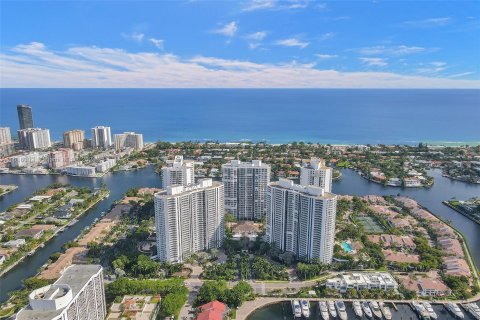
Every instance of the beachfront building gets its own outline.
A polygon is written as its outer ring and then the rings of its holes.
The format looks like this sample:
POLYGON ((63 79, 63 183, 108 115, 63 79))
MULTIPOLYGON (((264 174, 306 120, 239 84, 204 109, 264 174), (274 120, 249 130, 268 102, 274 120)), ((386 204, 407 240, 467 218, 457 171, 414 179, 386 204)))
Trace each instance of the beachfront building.
POLYGON ((333 169, 325 165, 325 159, 313 158, 309 162, 305 162, 302 164, 300 176, 300 185, 306 186, 310 185, 317 186, 323 188, 327 192, 331 192, 332 188, 332 183, 333 169))
POLYGON ((96 168, 91 166, 67 166, 65 169, 66 174, 70 175, 79 176, 93 177, 96 176, 96 168))
POLYGON ((66 148, 62 148, 55 151, 49 153, 48 158, 48 166, 52 169, 62 168, 71 164, 75 161, 75 157, 74 152, 72 149, 66 148))
POLYGON ((331 279, 327 279, 326 284, 326 288, 334 289, 344 293, 349 289, 363 290, 380 289, 385 291, 390 290, 394 290, 398 289, 398 284, 394 278, 390 273, 386 272, 375 272, 367 273, 369 272, 362 273, 358 272, 354 273, 343 274, 331 279))
POLYGON ((298 185, 287 179, 281 179, 277 182, 268 185, 267 200, 266 233, 266 240, 273 246, 281 250, 293 253, 297 259, 305 261, 319 261, 323 263, 331 263, 333 255, 335 227, 337 196, 319 187, 298 185))
POLYGON ((17 105, 17 110, 19 122, 19 125, 20 129, 24 129, 33 128, 34 126, 33 121, 32 110, 31 106, 24 104, 19 104, 21 105, 17 105))
POLYGON ((91 138, 92 147, 97 148, 102 148, 106 149, 110 147, 111 147, 112 143, 111 133, 111 129, 110 127, 102 126, 97 126, 91 129, 92 140, 91 138))
POLYGON ((10 157, 10 167, 14 168, 18 168, 29 167, 37 164, 41 162, 46 159, 46 153, 32 152, 29 153, 10 157))
POLYGON ((225 208, 226 212, 234 215, 239 220, 260 220, 265 217, 267 209, 266 200, 267 185, 270 181, 270 174, 271 170, 269 165, 263 163, 259 160, 252 160, 252 162, 242 162, 238 160, 232 160, 228 163, 222 165, 222 181, 225 187, 225 208))
POLYGON ((167 165, 167 166, 162 168, 162 187, 165 189, 170 186, 174 186, 178 185, 187 186, 194 184, 195 180, 194 161, 190 160, 184 160, 182 155, 177 155, 172 162, 167 165))
POLYGON ((220 247, 223 243, 224 237, 224 192, 223 185, 210 179, 201 179, 198 184, 187 186, 169 186, 165 190, 155 194, 155 217, 157 240, 157 252, 159 260, 163 262, 182 262, 194 253, 220 247))
POLYGON ((103 279, 103 268, 99 265, 73 265, 66 268, 59 279, 53 284, 37 289, 30 293, 28 297, 29 301, 28 306, 18 312, 16 320, 65 320, 78 319, 101 320, 105 319, 106 315, 106 308, 105 293, 103 279))
POLYGON ((67 131, 63 133, 63 143, 66 148, 70 148, 77 151, 83 149, 85 146, 85 130, 76 129, 74 130, 67 131))
POLYGON ((137 151, 138 151, 142 150, 144 146, 143 139, 143 135, 138 133, 132 132, 125 132, 122 134, 115 134, 114 137, 115 149, 117 150, 121 150, 129 148, 131 148, 137 151))
POLYGON ((14 144, 11 138, 11 132, 9 127, 0 127, 0 157, 5 157, 10 155, 15 152, 14 144))
POLYGON ((43 149, 49 148, 51 145, 50 137, 50 133, 48 129, 34 128, 29 128, 18 130, 19 143, 21 148, 26 150, 43 149))
POLYGON ((103 173, 108 171, 115 166, 116 162, 116 160, 112 158, 113 159, 107 159, 102 161, 97 164, 95 168, 97 172, 103 173))

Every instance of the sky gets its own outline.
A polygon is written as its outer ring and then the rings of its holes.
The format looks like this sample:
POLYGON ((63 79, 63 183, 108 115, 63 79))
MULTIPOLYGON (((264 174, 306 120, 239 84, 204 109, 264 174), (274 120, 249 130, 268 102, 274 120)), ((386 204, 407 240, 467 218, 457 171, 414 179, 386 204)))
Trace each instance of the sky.
POLYGON ((270 0, 214 1, 189 0, 181 1, 0 1, 0 87, 163 88, 439 88, 480 88, 480 1, 314 1, 302 0, 280 1, 270 0))

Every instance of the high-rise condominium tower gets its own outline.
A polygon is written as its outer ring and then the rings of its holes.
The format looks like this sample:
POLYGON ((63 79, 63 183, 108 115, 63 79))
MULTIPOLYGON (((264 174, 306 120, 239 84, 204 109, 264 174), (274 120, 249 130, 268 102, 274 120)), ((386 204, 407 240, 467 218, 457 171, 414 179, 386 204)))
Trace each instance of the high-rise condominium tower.
POLYGON ((11 134, 10 129, 9 127, 0 127, 0 157, 5 157, 10 155, 15 152, 14 148, 14 144, 11 138, 11 134))
POLYGON ((254 160, 245 164, 238 160, 232 160, 222 166, 222 181, 225 187, 225 209, 227 213, 232 213, 238 220, 260 220, 266 215, 266 196, 267 186, 270 181, 270 166, 261 162, 260 160, 254 160))
POLYGON ((65 269, 61 276, 55 283, 35 290, 28 295, 29 304, 17 314, 16 320, 70 320, 74 319, 103 320, 106 316, 106 308, 105 293, 103 279, 103 268, 99 265, 71 265, 65 269))
POLYGON ((195 183, 194 161, 188 160, 184 160, 183 156, 179 155, 167 166, 162 168, 162 187, 165 189, 170 186, 180 185, 187 186, 195 183))
POLYGON ((172 186, 163 191, 156 194, 154 199, 155 207, 155 218, 157 238, 157 253, 160 261, 169 262, 180 262, 185 260, 193 253, 219 247, 223 244, 224 234, 224 192, 223 185, 210 179, 201 179, 198 184, 186 187, 182 186, 172 186))
POLYGON ((19 104, 21 105, 17 105, 17 110, 19 122, 19 125, 20 129, 34 128, 32 113, 32 109, 29 105, 23 104, 19 104))
POLYGON ((67 131, 63 133, 63 142, 65 147, 67 148, 71 148, 75 150, 80 150, 84 148, 85 142, 85 130, 76 129, 74 130, 67 131))
POLYGON ((122 134, 115 134, 114 136, 115 148, 116 150, 120 150, 128 148, 132 148, 135 150, 142 150, 144 145, 143 140, 143 135, 138 133, 132 132, 125 132, 122 134))
POLYGON ((103 148, 108 149, 112 144, 111 131, 110 127, 101 126, 97 126, 91 129, 92 139, 92 147, 103 148))
POLYGON ((310 185, 317 186, 323 188, 327 192, 331 192, 332 188, 332 177, 333 169, 325 165, 325 159, 312 158, 309 163, 303 163, 302 168, 301 166, 300 183, 301 185, 306 186, 310 185))
POLYGON ((281 250, 293 253, 297 259, 305 261, 318 261, 324 263, 331 263, 333 254, 334 243, 337 196, 333 194, 326 192, 321 187, 296 185, 291 180, 281 179, 280 181, 270 184, 268 188, 267 198, 266 239, 273 246, 281 250))
POLYGON ((26 150, 43 149, 49 148, 51 145, 50 137, 50 133, 48 129, 34 128, 28 128, 26 129, 18 130, 19 143, 21 148, 26 150))

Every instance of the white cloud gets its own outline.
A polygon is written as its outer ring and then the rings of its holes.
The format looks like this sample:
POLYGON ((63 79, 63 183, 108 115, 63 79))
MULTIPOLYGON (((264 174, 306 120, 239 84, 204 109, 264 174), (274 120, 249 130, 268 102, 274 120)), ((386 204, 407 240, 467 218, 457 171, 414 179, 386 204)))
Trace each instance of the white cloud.
POLYGON ((131 32, 133 33, 125 34, 127 33, 122 33, 122 36, 126 39, 131 40, 135 42, 140 43, 144 40, 145 35, 143 33, 135 32, 131 32))
POLYGON ((323 41, 327 40, 335 36, 335 33, 331 32, 326 32, 328 33, 325 33, 320 36, 320 40, 323 41))
POLYGON ((266 37, 267 33, 264 31, 260 31, 256 32, 249 34, 244 37, 247 39, 257 41, 261 41, 266 37))
POLYGON ((302 41, 296 38, 289 38, 287 39, 279 40, 274 43, 277 45, 291 47, 298 47, 302 49, 308 46, 309 44, 309 42, 302 41))
POLYGON ((0 87, 18 87, 111 88, 198 88, 202 87, 217 88, 480 88, 480 80, 455 79, 424 75, 402 75, 389 72, 341 72, 334 70, 320 70, 313 64, 303 64, 292 62, 273 64, 199 56, 188 59, 171 54, 155 52, 129 52, 121 49, 92 47, 73 47, 63 51, 55 51, 40 43, 35 42, 1 50, 0 55, 0 87))
POLYGON ((228 37, 233 37, 237 31, 238 30, 238 26, 236 22, 234 21, 231 22, 226 24, 219 28, 212 31, 212 33, 221 34, 228 37))
POLYGON ((247 11, 268 10, 281 10, 298 9, 302 9, 308 7, 310 0, 284 0, 280 1, 274 0, 252 0, 243 5, 242 11, 249 12, 247 11))
POLYGON ((321 11, 328 11, 328 4, 326 3, 320 3, 317 5, 317 9, 321 11))
POLYGON ((275 7, 276 1, 274 0, 252 0, 245 5, 242 10, 245 11, 252 11, 268 9, 275 7))
POLYGON ((338 56, 339 55, 323 54, 316 54, 315 56, 320 59, 328 59, 337 58, 338 56))
POLYGON ((417 72, 425 74, 435 74, 445 70, 447 65, 447 63, 439 61, 433 61, 435 62, 431 62, 417 69, 417 72))
POLYGON ((149 38, 149 41, 155 46, 159 49, 164 49, 164 40, 152 38, 149 38))
POLYGON ((433 27, 444 26, 449 24, 453 21, 451 17, 440 17, 436 18, 430 18, 419 20, 404 21, 403 25, 411 27, 420 27, 424 28, 429 27, 433 27))
POLYGON ((388 65, 388 64, 385 59, 381 58, 372 58, 362 57, 358 59, 360 60, 360 61, 369 66, 378 67, 384 67, 388 65))
POLYGON ((462 73, 454 74, 449 76, 449 78, 459 78, 474 74, 477 72, 464 72, 462 73))
POLYGON ((414 46, 399 45, 397 46, 389 46, 391 47, 383 46, 379 46, 365 47, 353 50, 356 51, 363 55, 390 55, 394 56, 412 54, 419 53, 427 51, 427 49, 422 47, 414 46))

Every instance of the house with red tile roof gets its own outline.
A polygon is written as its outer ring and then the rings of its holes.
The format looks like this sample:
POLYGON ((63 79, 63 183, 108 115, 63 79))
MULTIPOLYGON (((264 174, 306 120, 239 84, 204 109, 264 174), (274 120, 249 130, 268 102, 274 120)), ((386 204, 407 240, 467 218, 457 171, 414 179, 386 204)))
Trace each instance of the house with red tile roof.
POLYGON ((222 320, 226 319, 226 316, 229 310, 227 306, 225 304, 216 300, 211 302, 210 302, 201 306, 198 308, 199 312, 199 313, 196 319, 199 320, 222 320))

